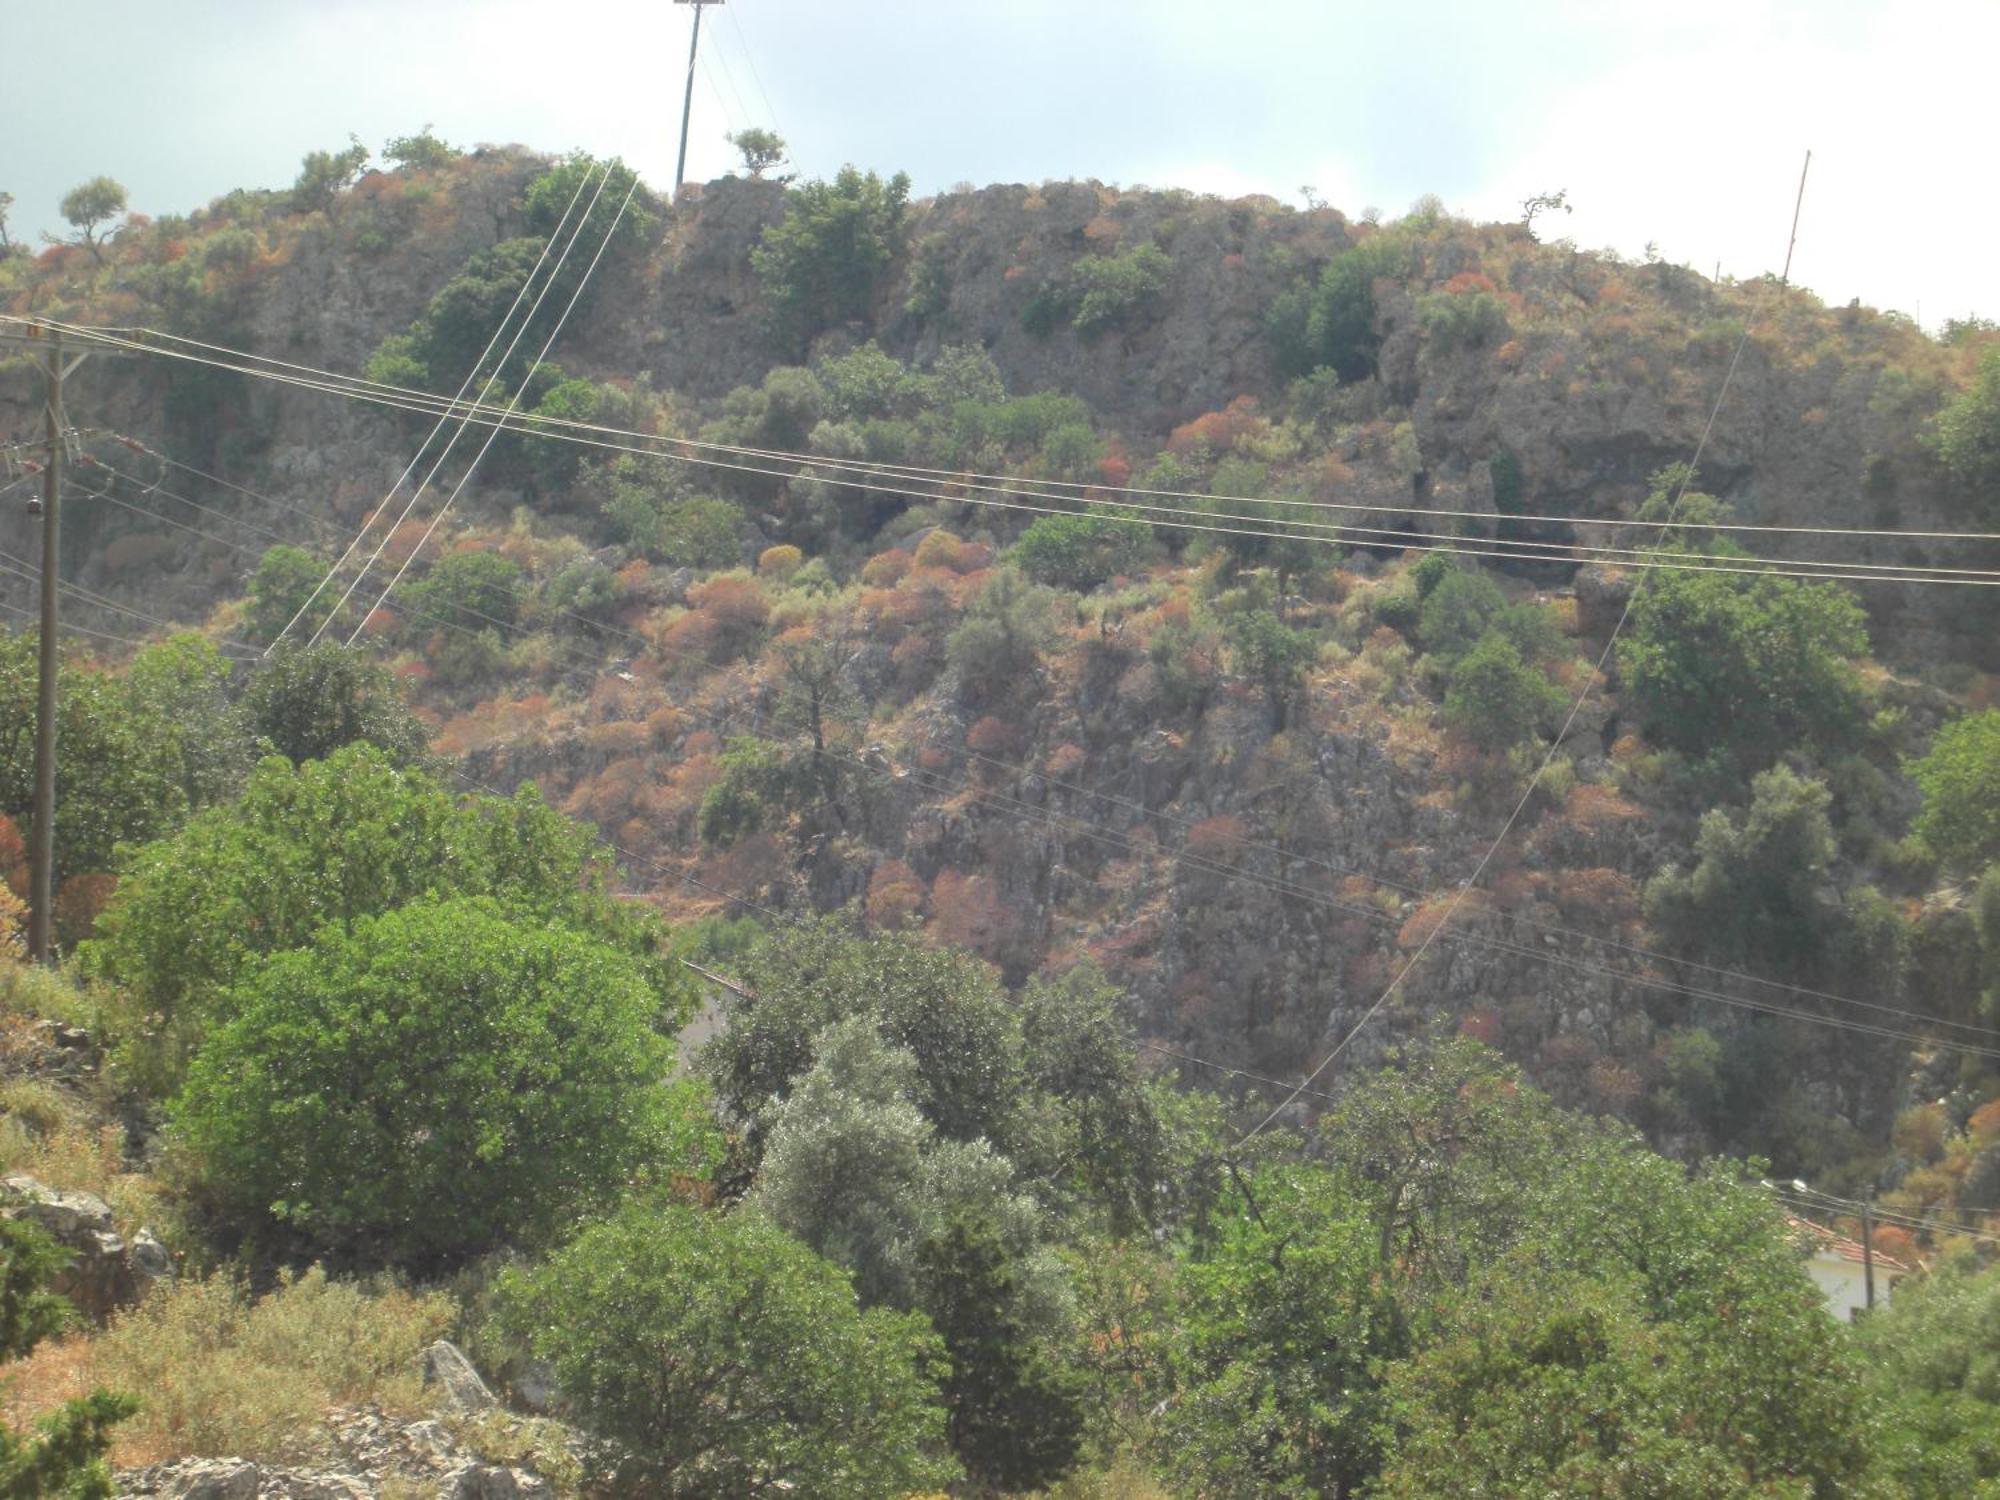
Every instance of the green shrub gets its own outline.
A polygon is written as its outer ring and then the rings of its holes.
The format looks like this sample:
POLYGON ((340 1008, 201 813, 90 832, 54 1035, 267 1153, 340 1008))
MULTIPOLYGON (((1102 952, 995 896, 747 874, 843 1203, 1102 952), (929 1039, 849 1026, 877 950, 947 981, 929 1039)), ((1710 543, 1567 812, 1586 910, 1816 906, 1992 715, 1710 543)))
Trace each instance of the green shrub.
POLYGON ((1509 326, 1505 308, 1495 296, 1484 291, 1458 292, 1441 291, 1420 296, 1416 305, 1417 319, 1432 349, 1444 353, 1496 344, 1507 338, 1509 326))
POLYGON ((1988 709, 1953 722, 1938 732, 1929 751, 1908 766, 1924 800, 1913 830, 1942 858, 1957 867, 1973 868, 2000 857, 2000 710, 1988 709))
POLYGON ((367 743, 402 764, 420 761, 428 746, 429 732, 405 704, 385 667, 329 639, 316 646, 286 645, 263 660, 242 696, 250 731, 296 764, 323 759, 349 744, 367 743))
POLYGON ((423 901, 355 924, 350 933, 329 927, 307 948, 277 955, 250 972, 230 996, 231 1018, 198 1053, 172 1114, 213 1195, 249 1229, 273 1219, 315 1246, 410 1267, 436 1268, 509 1243, 529 1242, 612 1195, 659 1148, 666 1129, 661 1084, 673 1049, 652 1027, 659 1007, 643 972, 631 958, 560 923, 524 924, 490 900, 423 901))
POLYGON ((1171 263, 1163 250, 1148 240, 1107 256, 1089 256, 1077 261, 1072 271, 1076 300, 1073 321, 1078 334, 1089 337, 1108 329, 1131 329, 1152 315, 1162 304, 1171 263))
POLYGON ((1153 544, 1150 528, 1134 514, 1121 511, 1041 516, 1024 531, 1008 553, 1009 560, 1034 582, 1074 591, 1088 590, 1116 576, 1139 572, 1153 544))
MULTIPOLYGON (((274 640, 303 608, 327 571, 318 560, 304 549, 280 543, 265 550, 252 577, 247 622, 253 635, 266 642, 274 640)), ((330 609, 339 594, 327 598, 322 590, 325 607, 330 609)))
POLYGON ((0 1361, 13 1360, 28 1354, 43 1338, 68 1328, 74 1320, 74 1310, 68 1300, 46 1289, 49 1279, 68 1265, 72 1254, 54 1242, 36 1223, 0 1217, 0 1361))
POLYGON ((546 1359, 581 1423, 632 1452, 639 1471, 630 1481, 652 1495, 690 1497, 753 1493, 780 1475, 802 1493, 836 1500, 862 1500, 948 1485, 957 1469, 944 1453, 944 1415, 933 1381, 943 1370, 942 1350, 920 1315, 857 1308, 845 1274, 752 1212, 716 1216, 677 1206, 654 1210, 633 1208, 587 1231, 534 1272, 511 1272, 502 1283, 503 1318, 535 1357, 546 1359))
POLYGON ((1451 731, 1469 743, 1502 753, 1525 741, 1561 712, 1568 700, 1537 666, 1525 660, 1513 642, 1498 631, 1487 634, 1451 666, 1443 708, 1444 721, 1451 731))
POLYGON ((790 341, 801 346, 824 328, 868 316, 883 279, 900 246, 910 183, 902 172, 885 181, 872 171, 865 175, 848 165, 831 182, 811 181, 790 189, 784 219, 764 230, 759 245, 751 251, 751 265, 761 281, 776 330, 790 341))

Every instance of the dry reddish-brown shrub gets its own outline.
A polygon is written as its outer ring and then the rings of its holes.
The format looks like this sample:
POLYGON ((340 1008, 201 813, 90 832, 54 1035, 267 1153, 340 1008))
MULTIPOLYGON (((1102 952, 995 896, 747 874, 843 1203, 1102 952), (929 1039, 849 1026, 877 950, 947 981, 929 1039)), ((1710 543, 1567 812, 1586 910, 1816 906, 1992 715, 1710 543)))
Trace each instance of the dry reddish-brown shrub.
POLYGON ((620 825, 637 810, 641 793, 651 780, 645 760, 637 756, 629 756, 610 762, 599 774, 581 780, 566 799, 566 810, 603 828, 620 825))
POLYGON ((1875 1253, 1895 1260, 1906 1266, 1913 1266, 1917 1263, 1918 1253, 1915 1237, 1907 1230, 1893 1225, 1887 1226, 1878 1225, 1873 1229, 1872 1242, 1875 1253))
POLYGON ((663 749, 669 747, 680 732, 682 725, 681 715, 672 704, 666 704, 654 710, 644 721, 656 747, 663 749))
POLYGON ((1206 413, 1174 428, 1166 446, 1177 455, 1186 455, 1199 448, 1218 454, 1228 451, 1246 440, 1268 436, 1270 423, 1258 414, 1255 398, 1239 394, 1221 410, 1206 413))
POLYGON ((1018 723, 987 714, 975 722, 967 732, 965 744, 969 750, 981 755, 1006 757, 1017 754, 1025 741, 1025 732, 1018 723))
POLYGON ((1109 444, 1105 453, 1097 460, 1096 471, 1099 483, 1106 487, 1114 489, 1122 488, 1129 483, 1131 472, 1131 463, 1121 444, 1114 439, 1109 444))
POLYGON ((96 920, 108 903, 117 885, 117 877, 107 872, 90 872, 72 876, 62 882, 56 892, 54 922, 66 945, 90 935, 96 920))
POLYGON ((1459 1035, 1489 1045, 1496 1043, 1501 1031, 1501 1018, 1498 1010, 1490 1006, 1479 1006, 1461 1016, 1457 1029, 1459 1035))
POLYGON ((864 907, 866 921, 870 927, 879 930, 895 930, 905 926, 912 917, 921 915, 926 896, 924 883, 907 864, 898 859, 885 859, 871 871, 864 907))
POLYGON ((901 580, 909 570, 912 560, 908 552, 900 548, 893 548, 868 558, 860 570, 860 581, 869 588, 890 588, 901 580))
POLYGON ((4 883, 18 894, 25 894, 27 886, 27 848, 25 839, 15 821, 5 813, 0 813, 0 883, 4 883))
POLYGON ((1448 293, 1457 294, 1476 292, 1494 293, 1496 289, 1495 285, 1489 277, 1477 271, 1461 271, 1445 282, 1442 290, 1448 293))
POLYGON ((173 552, 173 544, 168 538, 155 534, 127 534, 116 538, 106 546, 101 554, 105 570, 115 577, 123 577, 155 568, 173 552))
POLYGON ((983 544, 966 541, 940 528, 928 532, 919 543, 912 560, 915 567, 943 569, 955 574, 967 574, 990 565, 992 555, 991 549, 983 544))
POLYGON ((1070 778, 1083 768, 1087 760, 1086 753, 1077 745, 1067 742, 1056 747, 1045 764, 1048 775, 1060 778, 1070 778))
POLYGON ((932 914, 927 930, 932 941, 948 946, 968 949, 994 960, 1016 939, 1018 922, 1001 897, 996 882, 989 876, 947 870, 941 871, 931 885, 932 914))
POLYGON ((1225 813, 1203 819, 1191 825, 1186 832, 1184 847, 1187 853, 1198 858, 1232 863, 1239 857, 1248 835, 1247 826, 1239 816, 1225 813))
POLYGON ((631 756, 648 747, 652 736, 645 723, 629 720, 613 720, 587 726, 580 734, 581 741, 590 749, 612 757, 631 756))
POLYGON ((786 879, 787 865, 783 844, 775 834, 757 832, 739 840, 727 850, 713 854, 701 864, 701 879, 739 896, 755 900, 768 898, 786 879))
POLYGON ((1639 914, 1639 893, 1636 883, 1627 875, 1606 866, 1562 870, 1555 876, 1555 900, 1565 914, 1595 923, 1620 924, 1636 920, 1639 914))
POLYGON ((362 622, 361 633, 369 638, 379 638, 393 633, 401 621, 396 612, 385 607, 377 607, 372 609, 362 622))
POLYGON ((1636 1071, 1612 1058, 1600 1057, 1591 1063, 1586 1075, 1585 1085, 1589 1098, 1602 1111, 1621 1114, 1631 1109, 1644 1094, 1644 1081, 1636 1071))
POLYGON ((2000 1099, 1993 1099, 1977 1107, 1968 1118, 1966 1130, 1973 1141, 1982 1150, 2000 1141, 2000 1099))

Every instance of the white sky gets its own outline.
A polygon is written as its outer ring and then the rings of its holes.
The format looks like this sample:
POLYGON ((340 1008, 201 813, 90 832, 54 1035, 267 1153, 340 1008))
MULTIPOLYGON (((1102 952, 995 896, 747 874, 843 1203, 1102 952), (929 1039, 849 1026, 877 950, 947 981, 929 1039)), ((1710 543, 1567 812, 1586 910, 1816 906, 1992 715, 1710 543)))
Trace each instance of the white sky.
MULTIPOLYGON (((1226 192, 1263 191, 1296 203, 1301 184, 1353 215, 1372 203, 1393 214, 1430 191, 1458 212, 1512 219, 1526 195, 1566 187, 1577 210, 1562 225, 1579 244, 1636 255, 1651 240, 1668 259, 1748 277, 1779 266, 1802 153, 1815 152, 1794 277, 1834 303, 1853 297, 1923 317, 2000 313, 1988 263, 2000 233, 2000 196, 1992 191, 1991 71, 2000 50, 2000 0, 1684 0, 1674 7, 1563 0, 1394 7, 1355 0, 1271 0, 1233 7, 1192 0, 873 0, 732 0, 705 13, 688 177, 717 176, 734 160, 722 133, 750 122, 777 126, 808 176, 854 164, 910 172, 920 194, 957 184, 1080 176, 1226 192)), ((286 186, 303 152, 359 134, 370 147, 432 121, 446 139, 622 154, 658 186, 671 182, 690 7, 651 0, 0 0, 7 57, 0 189, 16 193, 16 237, 60 227, 55 204, 66 187, 102 171, 124 181, 142 212, 186 211, 235 186, 286 186)))

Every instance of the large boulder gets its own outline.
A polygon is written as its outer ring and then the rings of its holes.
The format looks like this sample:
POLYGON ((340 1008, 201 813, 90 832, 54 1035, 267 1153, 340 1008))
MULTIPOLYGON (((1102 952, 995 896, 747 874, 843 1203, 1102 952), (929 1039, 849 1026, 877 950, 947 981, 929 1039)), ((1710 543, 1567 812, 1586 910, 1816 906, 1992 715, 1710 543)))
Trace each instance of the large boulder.
POLYGON ((421 1359, 423 1386, 436 1392, 450 1410, 465 1413, 474 1413, 490 1409, 497 1405, 496 1399, 466 1355, 455 1345, 445 1340, 438 1340, 424 1350, 421 1359))
POLYGON ((101 1323, 115 1310, 141 1301, 156 1283, 173 1278, 171 1257, 149 1230, 140 1229, 129 1246, 115 1230, 110 1206, 93 1194, 49 1187, 30 1175, 16 1174, 0 1180, 0 1216, 31 1221, 43 1228, 58 1244, 71 1252, 71 1263, 52 1280, 52 1289, 69 1299, 86 1316, 101 1323))

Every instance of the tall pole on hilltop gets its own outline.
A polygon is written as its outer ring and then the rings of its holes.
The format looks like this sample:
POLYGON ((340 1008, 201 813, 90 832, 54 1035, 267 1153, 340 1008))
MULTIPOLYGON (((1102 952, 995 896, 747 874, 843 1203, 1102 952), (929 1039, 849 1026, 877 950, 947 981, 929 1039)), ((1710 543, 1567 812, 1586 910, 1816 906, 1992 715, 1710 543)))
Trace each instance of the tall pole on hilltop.
POLYGON ((60 532, 60 483, 63 448, 62 386, 65 372, 59 335, 49 334, 46 352, 45 436, 47 448, 43 478, 42 540, 39 633, 39 673, 30 856, 30 888, 29 957, 36 964, 48 961, 53 923, 53 873, 58 657, 58 592, 60 532))
POLYGON ((684 93, 683 114, 674 182, 674 193, 677 198, 683 183, 699 37, 702 9, 705 4, 722 3, 722 0, 675 0, 675 4, 691 4, 693 8, 693 24, 684 93))

